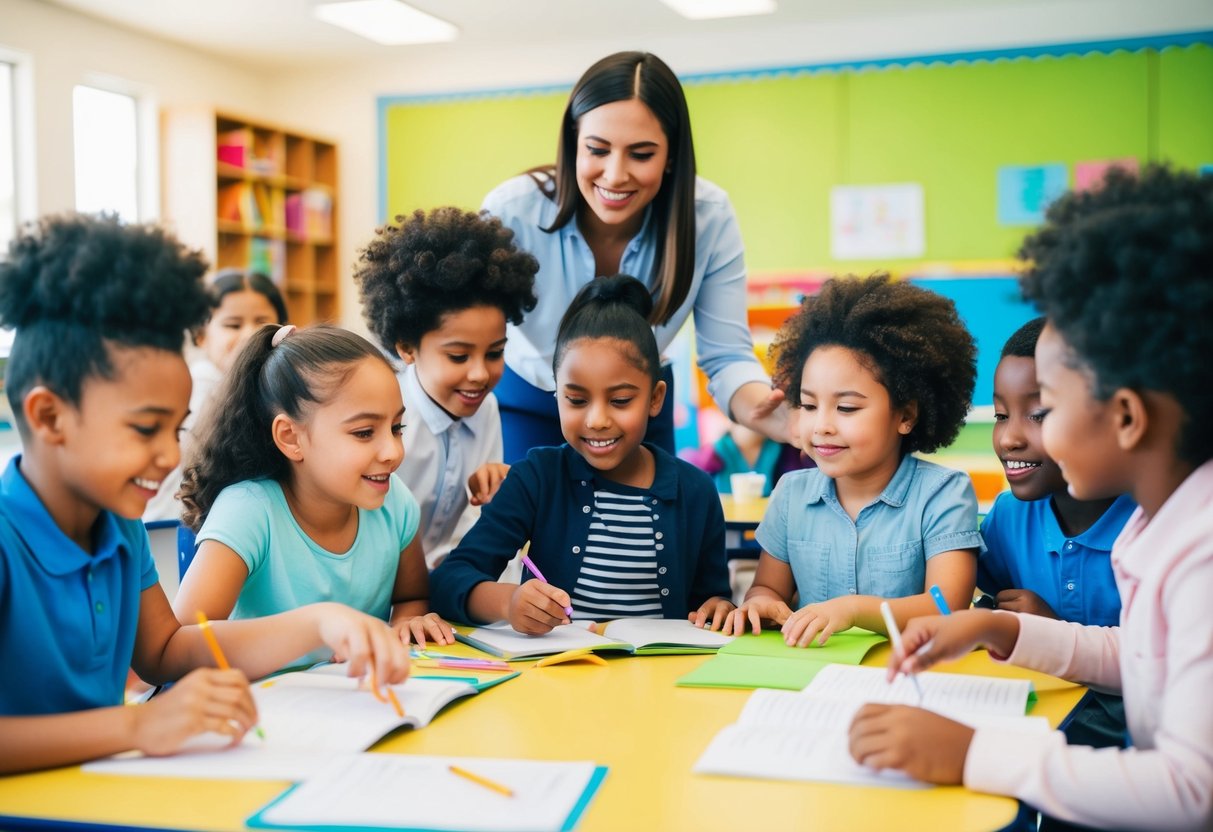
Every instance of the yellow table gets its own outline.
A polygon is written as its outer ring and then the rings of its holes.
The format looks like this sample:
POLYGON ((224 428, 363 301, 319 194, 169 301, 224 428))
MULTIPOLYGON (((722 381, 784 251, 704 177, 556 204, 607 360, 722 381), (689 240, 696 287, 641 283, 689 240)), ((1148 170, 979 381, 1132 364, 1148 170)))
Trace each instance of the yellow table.
MULTIPOLYGON (((1001 828, 1011 822, 1017 809, 1014 800, 974 793, 958 787, 911 791, 818 783, 777 782, 692 774, 691 767, 716 732, 737 718, 749 691, 675 688, 674 680, 708 658, 703 656, 612 658, 605 667, 581 663, 538 668, 526 665, 520 677, 452 706, 425 729, 398 734, 376 745, 376 750, 389 752, 592 761, 610 768, 604 783, 578 827, 579 832, 642 830, 836 829, 851 832, 866 829, 980 830, 1001 828)), ((283 782, 200 781, 88 774, 69 768, 0 779, 0 815, 41 819, 37 828, 48 828, 47 821, 196 830, 242 830, 245 818, 286 788, 283 782)), ((1085 689, 1058 679, 993 663, 982 652, 940 669, 1033 679, 1040 699, 1032 713, 1045 716, 1055 727, 1076 705, 1085 689)), ((865 664, 883 665, 889 652, 886 645, 871 652, 865 664)), ((19 827, 11 822, 0 822, 5 830, 19 827)))

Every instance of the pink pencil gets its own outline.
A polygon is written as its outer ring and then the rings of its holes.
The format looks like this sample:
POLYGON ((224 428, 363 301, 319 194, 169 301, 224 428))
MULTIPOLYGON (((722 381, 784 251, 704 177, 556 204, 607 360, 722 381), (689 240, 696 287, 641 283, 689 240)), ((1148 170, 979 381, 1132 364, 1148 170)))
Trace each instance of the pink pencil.
MULTIPOLYGON (((522 563, 532 572, 537 579, 546 584, 550 584, 533 562, 527 555, 522 555, 522 563)), ((571 619, 573 612, 571 605, 564 608, 565 615, 571 619)))

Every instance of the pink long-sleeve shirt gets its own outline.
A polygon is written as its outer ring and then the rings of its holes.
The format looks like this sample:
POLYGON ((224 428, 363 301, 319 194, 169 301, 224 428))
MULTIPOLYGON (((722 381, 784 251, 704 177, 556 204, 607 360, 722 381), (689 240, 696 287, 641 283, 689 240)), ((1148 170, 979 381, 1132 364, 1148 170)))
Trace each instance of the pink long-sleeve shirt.
POLYGON ((1112 562, 1123 604, 1120 627, 1092 627, 1020 614, 1020 635, 1008 662, 1103 689, 1122 691, 1132 747, 1127 750, 1068 746, 1060 731, 1046 735, 977 729, 965 761, 964 784, 971 789, 1016 796, 1051 816, 1099 828, 1189 830, 1213 830, 1213 460, 1192 472, 1149 522, 1138 508, 1113 546, 1112 562))

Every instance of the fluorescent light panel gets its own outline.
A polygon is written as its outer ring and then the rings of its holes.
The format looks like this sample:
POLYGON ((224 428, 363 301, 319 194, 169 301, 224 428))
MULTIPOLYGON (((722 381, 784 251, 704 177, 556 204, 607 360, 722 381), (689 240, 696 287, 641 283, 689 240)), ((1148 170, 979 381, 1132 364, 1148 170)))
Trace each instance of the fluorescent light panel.
POLYGON ((344 2, 321 3, 313 7, 313 16, 327 23, 338 26, 375 42, 386 45, 415 44, 455 40, 459 30, 453 25, 396 0, 348 0, 344 2))
POLYGON ((691 19, 712 19, 748 16, 773 13, 776 9, 776 0, 660 0, 665 4, 684 17, 691 19))

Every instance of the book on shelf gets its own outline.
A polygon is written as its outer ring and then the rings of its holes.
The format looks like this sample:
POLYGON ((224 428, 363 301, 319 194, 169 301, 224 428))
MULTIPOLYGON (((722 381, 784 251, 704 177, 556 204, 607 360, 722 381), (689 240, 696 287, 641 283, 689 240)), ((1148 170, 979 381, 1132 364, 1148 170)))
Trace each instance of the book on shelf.
POLYGON ((217 158, 219 162, 242 168, 246 167, 251 158, 253 143, 252 131, 248 127, 243 127, 221 132, 217 136, 217 158))
POLYGON ((510 661, 537 658, 577 650, 597 652, 620 652, 638 655, 654 655, 711 653, 732 641, 733 637, 695 627, 687 619, 663 619, 625 618, 599 624, 593 632, 583 623, 560 625, 548 633, 536 637, 519 633, 504 621, 473 629, 469 632, 456 631, 457 639, 479 649, 510 661))
POLYGON ((848 749, 848 730, 855 713, 868 702, 918 705, 974 727, 988 726, 1013 727, 1021 731, 1047 732, 1050 726, 1044 718, 1024 716, 1036 697, 1028 680, 932 672, 916 674, 923 696, 920 702, 915 684, 903 675, 891 683, 886 680, 886 669, 835 664, 822 669, 802 692, 760 689, 751 694, 737 721, 716 734, 693 768, 698 773, 785 780, 823 781, 906 787, 923 785, 896 771, 878 772, 856 763, 848 749))
POLYGON ((252 730, 233 748, 225 735, 201 735, 176 755, 156 758, 130 752, 87 764, 85 770, 113 774, 240 779, 301 779, 314 773, 336 756, 364 751, 387 734, 401 728, 424 729, 446 706, 513 678, 518 674, 503 674, 481 681, 477 678, 414 677, 392 687, 405 715, 400 717, 390 702, 379 701, 358 679, 347 678, 345 665, 319 665, 305 671, 289 672, 254 683, 251 687, 264 739, 252 730))
POLYGON ((365 754, 341 762, 283 793, 247 820, 248 827, 256 829, 407 830, 476 830, 480 832, 563 832, 574 828, 608 771, 590 762, 569 762, 382 754, 365 754))
POLYGON ((285 264, 286 260, 285 243, 282 239, 272 239, 260 237, 254 237, 249 240, 249 249, 247 269, 251 272, 258 272, 269 278, 281 289, 285 284, 285 264))

